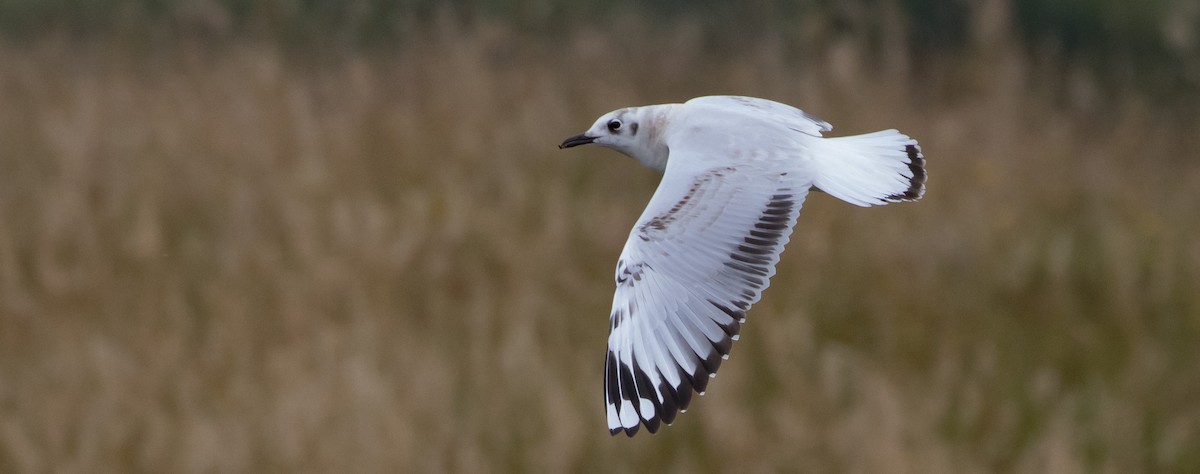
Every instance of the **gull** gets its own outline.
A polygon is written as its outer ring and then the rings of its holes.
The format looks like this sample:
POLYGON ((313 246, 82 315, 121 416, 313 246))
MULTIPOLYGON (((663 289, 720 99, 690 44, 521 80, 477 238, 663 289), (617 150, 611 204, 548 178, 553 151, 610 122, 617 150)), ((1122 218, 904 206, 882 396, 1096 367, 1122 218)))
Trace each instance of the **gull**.
POLYGON ((789 105, 758 98, 735 96, 706 96, 679 103, 617 109, 602 116, 586 132, 566 139, 558 148, 595 144, 618 151, 663 174, 660 184, 631 231, 617 263, 604 382, 607 424, 611 434, 635 435, 643 424, 651 434, 686 410, 695 392, 702 396, 722 361, 726 360, 748 312, 768 286, 808 192, 815 189, 861 207, 921 199, 926 186, 925 160, 916 141, 896 130, 824 139, 821 133, 831 131, 830 124, 789 105))

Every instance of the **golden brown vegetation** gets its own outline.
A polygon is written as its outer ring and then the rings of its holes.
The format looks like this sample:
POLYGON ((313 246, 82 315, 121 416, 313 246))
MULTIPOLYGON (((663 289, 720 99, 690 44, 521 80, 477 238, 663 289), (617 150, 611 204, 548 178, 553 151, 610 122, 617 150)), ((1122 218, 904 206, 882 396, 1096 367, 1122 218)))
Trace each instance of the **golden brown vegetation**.
POLYGON ((443 28, 417 35, 397 52, 295 60, 269 46, 245 44, 132 53, 100 44, 41 41, 0 51, 0 471, 197 472, 575 470, 950 472, 1195 471, 1200 465, 1200 161, 1200 125, 1160 115, 1134 94, 1097 101, 1084 80, 1057 90, 1063 73, 1001 46, 971 62, 875 64, 844 44, 817 58, 796 59, 784 44, 767 40, 746 57, 703 56, 684 26, 647 42, 642 29, 607 35, 585 30, 554 46, 528 40, 504 27, 443 28), (615 257, 659 176, 603 149, 561 153, 554 145, 617 106, 676 101, 711 93, 754 95, 799 105, 850 135, 894 126, 922 140, 932 179, 922 202, 860 210, 818 193, 809 199, 778 274, 707 396, 658 435, 610 438, 604 426, 600 386, 615 257))

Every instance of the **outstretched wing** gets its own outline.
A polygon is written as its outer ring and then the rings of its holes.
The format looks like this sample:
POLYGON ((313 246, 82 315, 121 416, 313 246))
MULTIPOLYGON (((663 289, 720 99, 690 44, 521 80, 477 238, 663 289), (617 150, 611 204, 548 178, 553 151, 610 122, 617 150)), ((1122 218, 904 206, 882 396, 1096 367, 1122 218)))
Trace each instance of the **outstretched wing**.
POLYGON ((661 422, 672 423, 678 411, 686 410, 694 390, 701 394, 736 340, 747 311, 768 285, 812 181, 789 157, 773 155, 759 148, 752 159, 737 160, 739 164, 725 165, 673 149, 661 183, 630 235, 616 268, 616 289, 610 321, 611 329, 606 360, 605 393, 608 426, 614 435, 622 430, 632 437, 643 423, 650 432, 656 432, 661 422))
POLYGON ((827 122, 789 105, 765 99, 740 96, 706 96, 692 99, 685 103, 691 105, 701 105, 721 108, 733 112, 750 113, 764 119, 772 119, 786 125, 793 130, 820 138, 822 133, 832 131, 831 125, 827 122))

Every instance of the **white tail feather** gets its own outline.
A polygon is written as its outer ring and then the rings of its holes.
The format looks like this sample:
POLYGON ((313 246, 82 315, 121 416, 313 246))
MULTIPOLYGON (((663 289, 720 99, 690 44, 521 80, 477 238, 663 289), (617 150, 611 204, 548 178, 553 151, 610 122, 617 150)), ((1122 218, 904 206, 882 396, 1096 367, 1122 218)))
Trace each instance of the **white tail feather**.
POLYGON ((813 148, 814 155, 813 162, 816 173, 814 184, 817 188, 844 201, 860 206, 882 205, 892 202, 919 200, 924 195, 926 176, 924 165, 924 158, 916 141, 896 130, 886 130, 862 135, 821 139, 813 148))

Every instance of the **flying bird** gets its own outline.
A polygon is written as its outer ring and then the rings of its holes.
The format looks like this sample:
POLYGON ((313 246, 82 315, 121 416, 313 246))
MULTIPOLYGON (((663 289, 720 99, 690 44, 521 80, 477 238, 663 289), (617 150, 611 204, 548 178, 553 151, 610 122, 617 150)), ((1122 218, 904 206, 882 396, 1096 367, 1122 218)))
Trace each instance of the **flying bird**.
POLYGON ((921 199, 925 189, 925 160, 916 141, 896 130, 824 139, 831 125, 794 107, 765 99, 735 96, 707 96, 682 103, 625 108, 604 114, 584 133, 565 139, 559 148, 593 144, 614 149, 664 174, 658 187, 631 232, 616 266, 616 287, 611 314, 604 382, 607 424, 612 435, 623 432, 632 438, 643 424, 652 434, 688 408, 693 392, 703 395, 709 382, 728 355, 748 311, 767 287, 809 191, 816 189, 860 207, 921 199))

